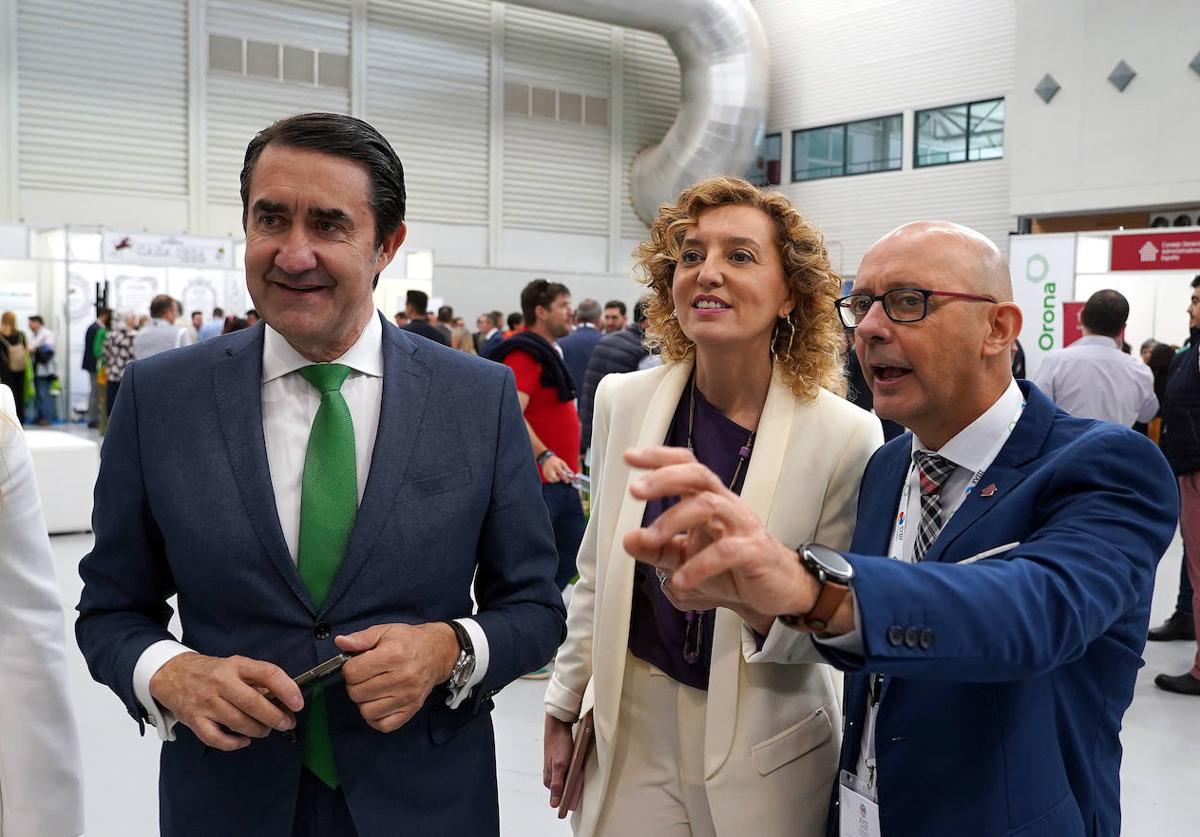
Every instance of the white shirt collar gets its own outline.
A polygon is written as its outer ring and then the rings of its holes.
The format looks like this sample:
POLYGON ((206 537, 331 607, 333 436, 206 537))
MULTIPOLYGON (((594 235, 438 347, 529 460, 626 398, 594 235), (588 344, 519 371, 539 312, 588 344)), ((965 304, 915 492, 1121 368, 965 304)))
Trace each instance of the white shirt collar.
POLYGON ((1075 346, 1083 346, 1090 345, 1103 346, 1117 350, 1120 350, 1113 338, 1101 335, 1085 335, 1076 339, 1068 348, 1075 346))
POLYGON ((493 335, 497 334, 499 330, 497 328, 493 328, 486 333, 483 338, 484 340, 490 339, 493 335))
MULTIPOLYGON (((1025 398, 1016 382, 1012 380, 1009 386, 993 405, 974 421, 953 437, 936 453, 970 472, 977 472, 986 468, 996 456, 998 449, 1008 436, 1013 419, 1020 411, 1025 398)), ((912 443, 913 452, 930 450, 914 432, 912 443)))
MULTIPOLYGON (((333 362, 343 364, 358 372, 374 377, 383 377, 382 340, 382 324, 377 312, 373 311, 368 323, 353 346, 333 362)), ((265 323, 265 331, 261 379, 264 384, 277 378, 287 375, 313 363, 302 355, 278 332, 265 323)))

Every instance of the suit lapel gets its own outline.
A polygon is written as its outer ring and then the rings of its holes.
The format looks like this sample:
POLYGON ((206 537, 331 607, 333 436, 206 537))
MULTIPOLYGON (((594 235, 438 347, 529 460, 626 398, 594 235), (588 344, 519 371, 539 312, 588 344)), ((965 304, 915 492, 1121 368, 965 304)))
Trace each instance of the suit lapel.
POLYGON ((365 491, 342 563, 326 600, 323 612, 329 612, 364 566, 382 532, 397 499, 426 410, 431 375, 427 366, 415 358, 415 344, 385 320, 382 343, 384 366, 382 399, 377 434, 365 491))
POLYGON ((911 434, 906 434, 889 443, 876 454, 879 461, 868 466, 862 480, 858 519, 850 552, 868 555, 887 555, 899 505, 902 490, 908 475, 911 458, 911 434))
MULTIPOLYGON (((741 638, 742 620, 730 610, 718 609, 715 624, 706 718, 705 761, 706 776, 711 778, 727 759, 733 743, 742 661, 741 638)), ((773 376, 759 423, 754 449, 740 497, 764 524, 769 520, 778 486, 785 453, 791 434, 798 403, 790 388, 775 372, 773 376)))
MULTIPOLYGON (((605 694, 596 696, 596 723, 604 739, 612 742, 619 707, 631 615, 632 593, 635 561, 624 551, 622 541, 624 534, 640 527, 647 503, 632 497, 629 492, 630 483, 641 474, 621 462, 608 464, 608 474, 622 469, 626 475, 621 495, 621 505, 608 557, 605 584, 603 624, 614 625, 616 629, 596 636, 594 660, 596 682, 607 684, 605 694)), ((639 447, 662 445, 693 365, 685 362, 669 365, 651 397, 643 415, 635 444, 639 447)))
POLYGON ((229 341, 225 356, 213 366, 212 381, 219 422, 237 487, 245 509, 264 551, 275 565, 287 585, 310 612, 316 611, 289 552, 280 525, 268 463, 262 419, 261 381, 264 326, 260 324, 229 341))

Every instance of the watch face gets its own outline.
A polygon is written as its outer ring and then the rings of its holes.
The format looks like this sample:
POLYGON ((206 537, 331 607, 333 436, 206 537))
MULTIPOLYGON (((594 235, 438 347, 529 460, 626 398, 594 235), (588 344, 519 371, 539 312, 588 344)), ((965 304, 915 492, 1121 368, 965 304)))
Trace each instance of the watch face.
POLYGON ((837 551, 819 544, 809 544, 804 551, 806 560, 814 567, 820 569, 833 581, 844 584, 848 583, 853 578, 853 566, 837 551))

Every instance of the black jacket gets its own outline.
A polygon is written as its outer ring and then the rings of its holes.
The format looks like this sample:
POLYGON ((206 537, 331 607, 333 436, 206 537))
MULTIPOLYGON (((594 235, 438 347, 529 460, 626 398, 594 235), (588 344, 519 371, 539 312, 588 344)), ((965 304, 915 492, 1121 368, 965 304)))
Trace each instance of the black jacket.
POLYGON ((1175 474, 1180 475, 1200 471, 1200 370, 1198 352, 1200 329, 1193 329, 1189 347, 1176 356, 1171 366, 1166 386, 1165 398, 1161 408, 1163 423, 1160 445, 1175 474))
POLYGON ((421 320, 412 320, 405 326, 403 330, 417 335, 441 344, 445 346, 449 346, 449 340, 445 333, 440 329, 421 320))
POLYGON ((579 412, 581 423, 581 447, 585 452, 590 446, 595 393, 601 379, 608 374, 636 371, 640 362, 650 354, 643 344, 643 332, 636 324, 604 336, 597 344, 591 355, 585 372, 583 389, 579 403, 579 412))

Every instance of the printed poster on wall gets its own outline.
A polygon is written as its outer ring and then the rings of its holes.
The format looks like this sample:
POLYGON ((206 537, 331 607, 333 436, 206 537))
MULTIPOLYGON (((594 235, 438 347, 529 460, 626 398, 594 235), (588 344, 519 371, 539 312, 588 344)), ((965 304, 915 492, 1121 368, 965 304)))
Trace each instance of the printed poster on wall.
POLYGON ((1114 235, 1111 240, 1111 270, 1116 271, 1130 270, 1135 271, 1200 269, 1200 231, 1181 231, 1114 235))
POLYGON ((1047 352, 1063 347, 1063 302, 1073 299, 1075 278, 1076 234, 1011 236, 1009 247, 1009 266, 1015 301, 1022 311, 1024 320, 1020 340, 1025 353, 1027 377, 1033 378, 1047 352))

